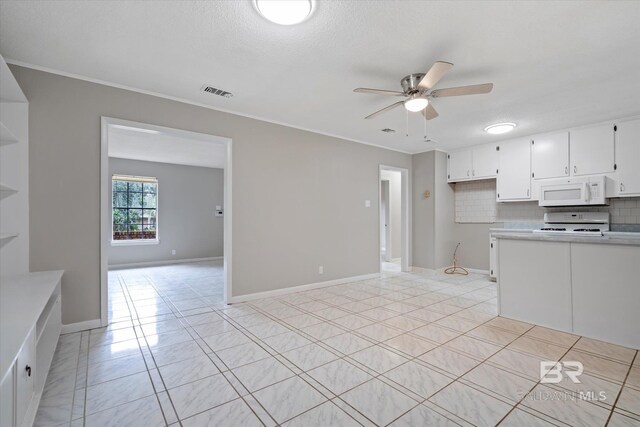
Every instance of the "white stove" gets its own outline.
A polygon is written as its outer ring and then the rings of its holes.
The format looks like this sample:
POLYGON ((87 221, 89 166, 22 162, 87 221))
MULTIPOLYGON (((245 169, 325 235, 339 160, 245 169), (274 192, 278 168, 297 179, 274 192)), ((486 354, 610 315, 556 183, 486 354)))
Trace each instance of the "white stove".
POLYGON ((609 213, 605 212, 555 212, 544 214, 544 226, 539 229, 533 230, 534 233, 565 234, 587 236, 602 236, 604 232, 609 231, 609 213))

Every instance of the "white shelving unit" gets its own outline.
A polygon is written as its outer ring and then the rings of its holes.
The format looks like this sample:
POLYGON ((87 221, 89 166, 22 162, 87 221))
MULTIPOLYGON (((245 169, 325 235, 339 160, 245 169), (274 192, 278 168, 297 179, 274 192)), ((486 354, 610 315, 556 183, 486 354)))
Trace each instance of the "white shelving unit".
POLYGON ((61 330, 61 285, 62 271, 42 272, 29 272, 29 194, 28 102, 3 58, 0 55, 0 427, 32 426, 61 330))

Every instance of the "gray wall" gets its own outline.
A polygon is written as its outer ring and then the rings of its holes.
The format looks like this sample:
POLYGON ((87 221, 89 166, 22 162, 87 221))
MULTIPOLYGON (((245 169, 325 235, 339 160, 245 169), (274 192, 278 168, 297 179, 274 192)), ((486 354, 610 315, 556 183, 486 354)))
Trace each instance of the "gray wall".
POLYGON ((435 181, 435 151, 431 151, 418 154, 412 155, 412 169, 411 173, 412 179, 412 229, 413 235, 412 244, 413 266, 424 268, 434 268, 435 264, 435 254, 434 250, 435 232, 434 224, 435 212, 435 204, 436 196, 434 187, 435 181), (426 191, 431 191, 430 197, 425 199, 422 194, 426 191))
POLYGON ((455 206, 453 187, 447 181, 447 154, 437 150, 434 155, 435 179, 434 187, 436 196, 434 225, 436 238, 434 250, 435 254, 435 268, 441 268, 451 265, 453 252, 457 243, 456 239, 455 206))
POLYGON ((412 159, 409 155, 165 99, 21 67, 13 66, 12 70, 30 102, 30 266, 32 270, 63 269, 63 324, 100 318, 100 116, 106 116, 233 138, 233 296, 371 273, 379 272, 378 215, 378 164, 410 168, 412 159), (318 265, 324 265, 324 275, 318 275, 318 265), (70 209, 81 200, 83 209, 70 209), (363 206, 366 199, 372 202, 370 209, 363 206))
POLYGON ((223 218, 213 216, 216 205, 223 206, 223 187, 224 170, 218 169, 114 158, 109 158, 109 175, 115 174, 158 177, 158 244, 132 245, 109 245, 109 265, 127 264, 134 263, 217 257, 223 256, 223 218), (172 255, 172 249, 176 249, 176 256, 172 255))

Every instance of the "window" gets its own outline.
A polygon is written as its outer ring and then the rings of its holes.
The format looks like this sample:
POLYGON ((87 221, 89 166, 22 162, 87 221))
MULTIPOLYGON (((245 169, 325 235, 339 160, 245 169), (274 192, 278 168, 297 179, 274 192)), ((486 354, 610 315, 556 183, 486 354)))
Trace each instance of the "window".
POLYGON ((157 192, 158 182, 156 178, 118 175, 113 175, 112 180, 112 241, 150 241, 157 240, 157 192))

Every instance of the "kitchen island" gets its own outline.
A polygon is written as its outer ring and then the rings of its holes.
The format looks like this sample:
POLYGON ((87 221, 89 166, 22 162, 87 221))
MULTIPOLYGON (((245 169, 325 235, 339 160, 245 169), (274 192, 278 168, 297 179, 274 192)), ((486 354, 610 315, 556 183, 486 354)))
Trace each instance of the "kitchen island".
POLYGON ((640 233, 607 232, 592 236, 503 231, 497 230, 491 233, 496 240, 499 315, 634 348, 640 348, 640 233))

